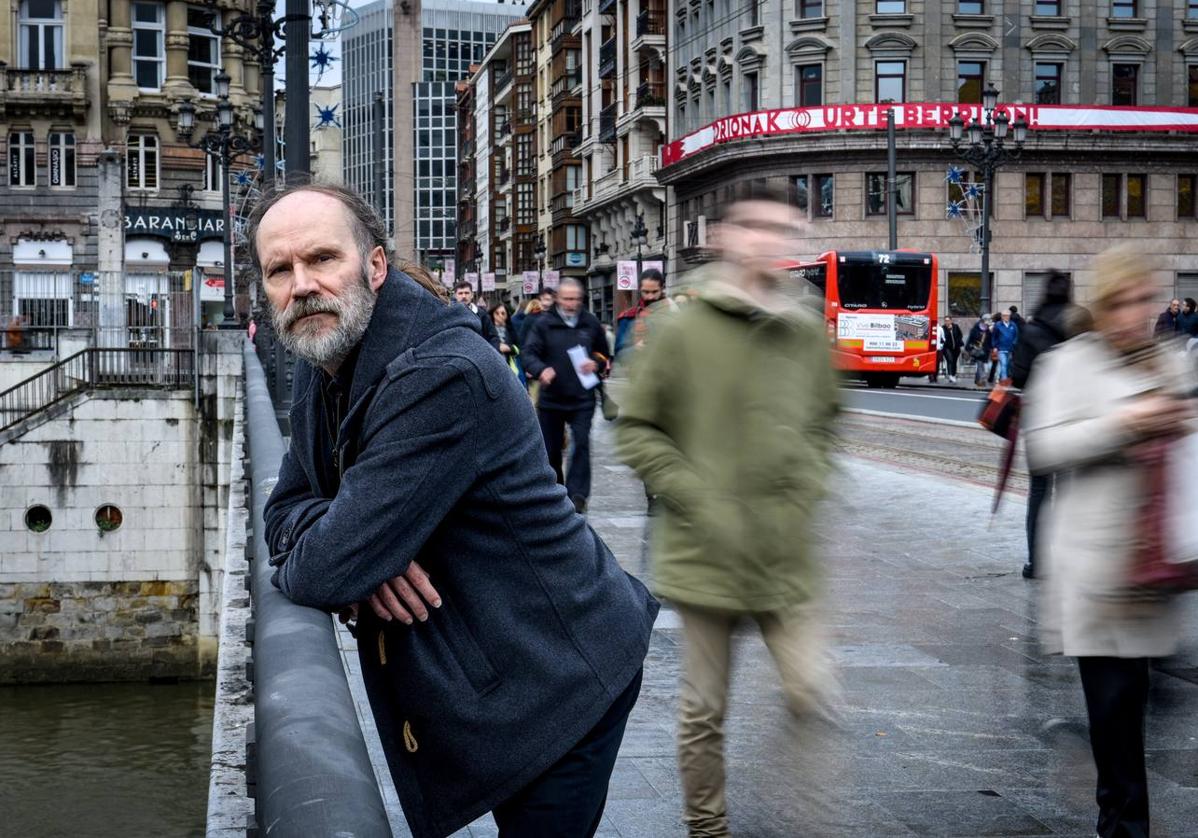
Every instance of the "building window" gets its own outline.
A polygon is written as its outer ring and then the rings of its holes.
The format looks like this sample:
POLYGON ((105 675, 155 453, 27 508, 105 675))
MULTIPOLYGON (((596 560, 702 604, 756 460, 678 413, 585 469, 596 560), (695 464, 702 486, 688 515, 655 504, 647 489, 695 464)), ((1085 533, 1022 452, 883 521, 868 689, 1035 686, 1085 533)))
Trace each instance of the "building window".
POLYGON ((1188 0, 1186 15, 1187 19, 1198 19, 1198 0, 1188 0))
POLYGON ((706 89, 706 99, 707 115, 710 120, 714 120, 717 116, 716 95, 714 85, 706 89))
POLYGON ((810 213, 810 203, 809 180, 808 175, 799 175, 791 178, 791 192, 792 202, 799 211, 802 217, 807 218, 810 213))
POLYGON ((747 6, 746 10, 747 26, 752 27, 758 26, 760 21, 759 16, 759 0, 746 0, 747 6))
POLYGON ((50 132, 49 137, 49 156, 48 158, 50 187, 71 188, 76 187, 76 160, 75 137, 72 132, 50 132))
POLYGON ((906 61, 876 61, 875 66, 875 102, 883 102, 889 100, 895 102, 904 102, 906 95, 906 61))
POLYGON ((1111 16, 1114 18, 1134 18, 1138 17, 1138 0, 1111 0, 1111 16))
POLYGON ((1190 174, 1178 174, 1177 179, 1177 220, 1194 220, 1198 215, 1198 206, 1195 199, 1196 189, 1198 185, 1198 175, 1190 174))
POLYGON ((812 179, 812 183, 815 200, 813 211, 814 217, 832 218, 834 209, 834 176, 830 174, 815 174, 812 179))
POLYGON ((984 3, 979 0, 959 0, 958 5, 958 13, 965 15, 980 15, 984 14, 984 3))
POLYGON ((722 85, 723 93, 723 106, 729 114, 733 112, 732 89, 731 78, 725 78, 722 85))
POLYGON ((1113 218, 1117 219, 1121 217, 1122 176, 1118 174, 1102 174, 1102 214, 1104 218, 1113 218))
POLYGON ((11 186, 24 187, 35 187, 35 153, 34 140, 32 132, 14 132, 9 135, 9 165, 10 169, 9 182, 11 186))
POLYGON ((19 62, 21 68, 39 70, 55 70, 64 68, 63 51, 63 35, 64 29, 62 8, 59 0, 22 0, 18 12, 19 30, 19 62))
MULTIPOLYGON (((887 177, 885 173, 866 173, 866 215, 883 215, 887 213, 889 191, 887 187, 887 177)), ((913 215, 913 189, 915 177, 914 172, 896 172, 896 213, 902 215, 913 215)))
POLYGON ((757 72, 744 73, 744 102, 746 111, 751 112, 758 110, 759 100, 758 77, 757 72))
POLYGON ((982 95, 985 82, 986 63, 977 61, 958 61, 958 103, 982 104, 982 95))
POLYGON ((215 79, 221 69, 220 41, 207 26, 208 13, 194 8, 188 8, 188 73, 190 82, 197 92, 207 95, 215 95, 215 79))
POLYGON ((905 14, 907 10, 905 0, 877 0, 876 5, 876 14, 905 14))
POLYGON ((585 252, 587 249, 587 227, 584 225, 566 225, 565 228, 566 251, 585 252))
POLYGON ((819 18, 823 16, 823 0, 796 0, 797 14, 800 19, 819 18))
POLYGON ((801 107, 822 106, 822 65, 815 64, 813 65, 800 65, 795 67, 795 88, 796 92, 795 105, 801 107))
POLYGON ((221 162, 219 156, 206 154, 202 190, 209 192, 222 192, 221 173, 221 162))
POLYGON ((1147 194, 1147 176, 1143 174, 1128 174, 1126 178, 1126 217, 1131 218, 1146 218, 1147 194))
POLYGON ((1120 106, 1136 106, 1138 102, 1138 86, 1139 64, 1114 64, 1112 68, 1112 105, 1120 106))
POLYGON ((1189 107, 1198 107, 1198 65, 1187 65, 1187 101, 1189 107))
POLYGON ((1069 218, 1071 214, 1071 175, 1067 173, 1053 173, 1051 179, 1051 214, 1053 218, 1069 218))
POLYGON ((134 2, 133 7, 133 61, 134 77, 139 88, 145 90, 158 90, 162 87, 165 62, 164 43, 165 32, 164 7, 161 3, 134 2))
POLYGON ((157 190, 159 180, 158 139, 156 135, 145 134, 131 134, 128 141, 126 162, 127 188, 137 190, 157 190))
POLYGON ((1038 62, 1034 64, 1035 80, 1035 103, 1040 104, 1060 104, 1060 94, 1063 64, 1057 63, 1044 63, 1038 62))
POLYGON ((1037 0, 1034 5, 1034 14, 1037 16, 1060 16, 1060 0, 1037 0))
POLYGON ((1043 217, 1045 213, 1045 203, 1044 199, 1045 179, 1044 173, 1027 172, 1025 176, 1025 218, 1043 217))

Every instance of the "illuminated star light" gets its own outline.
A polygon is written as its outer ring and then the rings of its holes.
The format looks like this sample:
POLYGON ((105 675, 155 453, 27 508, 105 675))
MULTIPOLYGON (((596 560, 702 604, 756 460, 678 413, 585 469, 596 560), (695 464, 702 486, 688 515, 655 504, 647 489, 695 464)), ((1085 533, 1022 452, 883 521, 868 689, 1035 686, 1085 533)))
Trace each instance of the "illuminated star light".
POLYGON ((951 201, 948 205, 946 214, 948 218, 959 218, 963 217, 963 202, 957 201, 951 201))
POLYGON ((318 121, 315 127, 318 129, 324 128, 330 125, 333 125, 339 128, 342 126, 337 117, 336 110, 339 104, 334 104, 328 107, 315 106, 318 114, 318 121))
POLYGON ((312 68, 318 72, 318 78, 326 71, 330 69, 337 58, 328 51, 324 44, 321 44, 317 50, 310 57, 312 68))
POLYGON ((977 200, 982 195, 982 190, 979 185, 971 183, 965 191, 965 197, 969 200, 977 200))
POLYGON ((235 174, 234 179, 237 185, 241 187, 246 187, 252 184, 252 177, 249 171, 241 170, 235 174))
POLYGON ((261 171, 264 167, 265 159, 263 154, 256 154, 255 157, 255 167, 261 171))
POLYGON ((953 184, 960 184, 963 179, 963 171, 954 166, 951 165, 946 176, 946 182, 953 184))

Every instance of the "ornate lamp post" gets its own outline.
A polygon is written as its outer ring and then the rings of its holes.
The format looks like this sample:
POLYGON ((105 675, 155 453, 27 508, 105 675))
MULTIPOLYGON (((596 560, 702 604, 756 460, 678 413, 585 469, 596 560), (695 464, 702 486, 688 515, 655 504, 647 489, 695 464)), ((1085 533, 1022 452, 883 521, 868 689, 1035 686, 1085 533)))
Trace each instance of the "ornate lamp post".
POLYGON ((643 213, 638 213, 635 224, 631 232, 632 241, 636 245, 637 251, 637 277, 638 285, 642 266, 642 255, 643 247, 647 244, 648 240, 647 236, 648 232, 645 226, 644 221, 643 213))
MULTIPOLYGON (((224 232, 223 239, 225 268, 224 301, 221 328, 240 328, 235 312, 233 288, 235 274, 233 256, 233 217, 230 192, 230 163, 241 155, 258 149, 264 122, 262 110, 255 107, 255 137, 245 137, 235 132, 233 104, 228 99, 230 78, 223 70, 216 77, 217 102, 216 106, 217 126, 215 131, 210 130, 190 146, 203 150, 206 154, 219 159, 222 189, 222 213, 224 217, 224 232)), ((195 108, 188 98, 179 103, 179 135, 184 138, 190 137, 195 125, 195 108)))
POLYGON ((547 249, 545 245, 543 236, 538 239, 534 252, 536 257, 538 266, 538 290, 543 290, 543 282, 544 262, 547 249))
POLYGON ((1020 114, 1012 124, 1006 112, 997 112, 999 92, 990 82, 983 94, 983 121, 973 119, 967 128, 959 111, 949 121, 949 139, 952 147, 959 157, 983 174, 983 201, 981 235, 981 314, 990 313, 992 286, 989 267, 990 223, 992 208, 992 188, 995 171, 1007 162, 1020 159, 1029 126, 1020 114), (1013 129, 1013 147, 1005 145, 1009 129, 1013 129), (968 143, 963 145, 963 135, 968 130, 968 143))

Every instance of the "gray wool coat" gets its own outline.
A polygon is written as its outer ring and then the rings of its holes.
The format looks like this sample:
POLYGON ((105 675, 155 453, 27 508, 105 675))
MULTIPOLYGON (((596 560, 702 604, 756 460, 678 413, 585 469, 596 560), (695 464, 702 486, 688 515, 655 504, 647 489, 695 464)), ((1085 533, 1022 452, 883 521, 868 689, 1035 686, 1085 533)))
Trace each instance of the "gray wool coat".
POLYGON ((480 337, 478 319, 463 307, 446 305, 394 268, 382 286, 353 375, 349 412, 341 425, 341 488, 321 486, 316 446, 329 444, 321 411, 321 372, 301 361, 295 373, 291 444, 266 510, 266 536, 277 571, 273 581, 293 602, 332 611, 363 600, 416 559, 429 573, 444 602, 423 624, 384 623, 363 607, 357 634, 363 677, 395 785, 414 836, 425 838, 450 834, 509 798, 557 761, 591 729, 642 668, 658 604, 640 583, 622 570, 605 544, 574 509, 548 463, 537 420, 527 396, 499 355, 480 337))

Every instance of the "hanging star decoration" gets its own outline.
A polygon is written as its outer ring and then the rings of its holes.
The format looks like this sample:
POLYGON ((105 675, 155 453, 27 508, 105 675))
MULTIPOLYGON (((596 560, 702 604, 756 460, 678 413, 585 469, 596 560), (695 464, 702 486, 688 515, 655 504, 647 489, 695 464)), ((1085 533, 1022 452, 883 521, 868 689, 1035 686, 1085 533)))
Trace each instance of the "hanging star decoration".
POLYGON ((263 154, 259 153, 260 154, 255 155, 255 166, 260 172, 264 167, 265 159, 263 154))
POLYGON ((946 214, 949 219, 958 219, 963 217, 963 202, 959 201, 952 201, 948 204, 946 214))
POLYGON ((251 185, 253 178, 248 170, 239 170, 234 177, 235 183, 240 187, 247 187, 251 185))
POLYGON ((977 183, 970 183, 964 192, 966 200, 976 200, 980 198, 982 190, 977 183))
POLYGON ((327 107, 316 105, 318 120, 315 128, 322 129, 332 125, 340 128, 342 126, 337 117, 336 112, 339 102, 327 107))
POLYGON ((325 72, 331 69, 333 63, 338 59, 328 51, 324 44, 321 44, 317 50, 310 57, 312 67, 317 73, 317 80, 318 82, 325 72))
POLYGON ((953 184, 960 184, 963 179, 963 171, 954 166, 950 166, 946 178, 946 182, 953 184))

